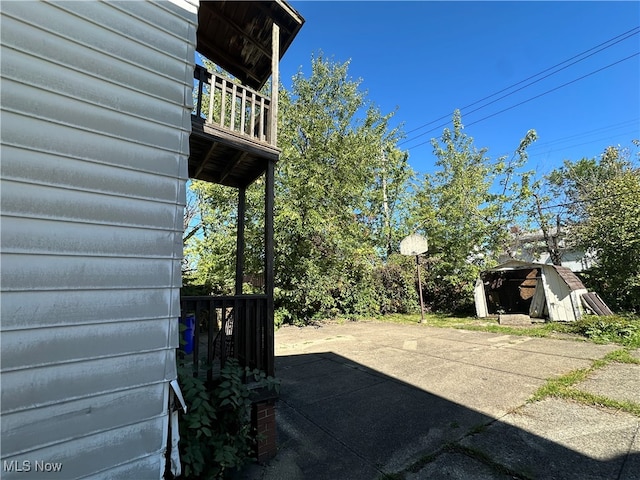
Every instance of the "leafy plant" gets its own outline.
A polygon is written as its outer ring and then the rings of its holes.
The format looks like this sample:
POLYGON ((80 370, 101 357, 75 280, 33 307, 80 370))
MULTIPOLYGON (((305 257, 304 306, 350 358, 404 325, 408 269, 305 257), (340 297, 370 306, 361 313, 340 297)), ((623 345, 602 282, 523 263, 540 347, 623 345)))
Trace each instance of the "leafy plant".
POLYGON ((243 369, 235 359, 228 359, 220 373, 220 378, 215 385, 209 386, 205 380, 194 376, 190 365, 182 365, 179 370, 179 377, 182 389, 188 408, 188 413, 184 415, 180 423, 180 451, 184 472, 184 479, 223 479, 232 471, 243 466, 251 460, 256 439, 251 430, 251 392, 244 378, 254 379, 254 386, 277 391, 279 385, 277 380, 258 370, 243 369))
POLYGON ((600 316, 587 316, 582 319, 574 323, 572 327, 575 332, 585 336, 593 341, 605 343, 612 342, 634 347, 640 346, 640 319, 630 317, 618 316, 598 317, 600 316))

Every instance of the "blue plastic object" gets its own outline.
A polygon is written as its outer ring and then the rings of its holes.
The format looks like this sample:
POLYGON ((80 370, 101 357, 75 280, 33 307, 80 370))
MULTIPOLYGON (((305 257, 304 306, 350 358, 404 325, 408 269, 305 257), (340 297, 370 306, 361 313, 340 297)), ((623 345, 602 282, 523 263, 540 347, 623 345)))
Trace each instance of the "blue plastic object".
POLYGON ((195 314, 186 314, 185 317, 180 320, 180 323, 186 327, 183 331, 183 337, 184 343, 181 347, 185 354, 191 354, 194 348, 195 332, 196 321, 195 318, 195 314))

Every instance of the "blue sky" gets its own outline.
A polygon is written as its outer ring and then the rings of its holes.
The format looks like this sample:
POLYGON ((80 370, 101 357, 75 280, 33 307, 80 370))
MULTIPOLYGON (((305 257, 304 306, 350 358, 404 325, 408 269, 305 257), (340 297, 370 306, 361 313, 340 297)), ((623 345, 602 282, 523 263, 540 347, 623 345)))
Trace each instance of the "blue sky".
POLYGON ((349 75, 355 79, 362 79, 362 88, 383 113, 396 111, 392 126, 402 122, 408 140, 400 146, 409 151, 411 166, 420 174, 433 171, 435 161, 429 139, 440 136, 445 123, 449 124, 454 109, 461 109, 465 133, 474 138, 476 148, 487 147, 490 159, 512 154, 527 130, 536 129, 539 139, 530 149, 529 166, 542 175, 561 165, 563 160, 599 156, 607 145, 633 146, 631 140, 640 136, 640 2, 490 2, 290 1, 292 5, 307 21, 280 64, 281 84, 290 89, 292 76, 300 69, 308 77, 312 53, 322 51, 325 56, 339 62, 350 60, 349 75), (501 90, 499 95, 476 102, 501 90))

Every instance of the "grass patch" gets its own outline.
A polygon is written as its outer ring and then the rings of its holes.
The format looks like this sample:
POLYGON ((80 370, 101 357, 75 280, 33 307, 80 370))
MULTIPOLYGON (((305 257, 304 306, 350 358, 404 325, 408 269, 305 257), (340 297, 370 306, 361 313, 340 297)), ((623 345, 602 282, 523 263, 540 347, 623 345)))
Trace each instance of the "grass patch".
MULTIPOLYGON (((497 319, 489 318, 480 319, 475 317, 455 316, 437 313, 425 314, 424 325, 441 328, 453 328, 476 331, 543 338, 552 337, 572 338, 576 340, 586 340, 598 343, 615 343, 631 348, 640 348, 640 316, 612 316, 608 317, 586 316, 581 320, 574 322, 556 322, 534 323, 529 326, 514 326, 500 325, 497 319)), ((420 324, 421 314, 391 314, 375 318, 376 321, 399 324, 416 325, 420 324)))
MULTIPOLYGON (((444 328, 452 328, 484 332, 508 334, 518 336, 527 336, 544 338, 553 336, 559 334, 571 334, 574 332, 564 323, 551 322, 543 323, 535 323, 530 326, 512 326, 500 325, 497 319, 491 318, 478 319, 480 318, 462 316, 458 317, 445 314, 435 314, 431 313, 425 315, 424 325, 433 327, 444 328)), ((420 314, 393 314, 375 318, 377 321, 409 325, 419 325, 421 317, 420 314)))
MULTIPOLYGON (((425 313, 424 320, 424 325, 453 328, 460 326, 472 324, 477 321, 477 319, 463 316, 457 317, 446 314, 434 313, 425 313)), ((420 324, 421 320, 421 314, 390 314, 375 318, 378 321, 399 324, 420 324)))
POLYGON ((640 417, 640 404, 629 401, 622 401, 611 399, 607 397, 597 395, 573 389, 568 389, 564 398, 570 399, 586 405, 606 407, 620 411, 623 411, 640 417))
POLYGON ((550 379, 534 393, 528 401, 531 402, 539 401, 549 397, 560 398, 572 400, 586 405, 606 407, 640 416, 640 404, 629 401, 622 401, 611 399, 607 397, 596 395, 573 388, 574 385, 582 381, 586 380, 591 373, 613 362, 635 364, 640 364, 640 359, 632 357, 627 349, 622 349, 611 352, 601 359, 595 360, 589 368, 575 370, 559 377, 550 379))
POLYGON ((636 316, 631 316, 615 315, 606 317, 590 316, 586 316, 582 319, 571 324, 570 328, 574 332, 584 336, 597 343, 617 343, 632 348, 640 348, 640 318, 636 316))
POLYGON ((633 357, 630 353, 628 349, 619 349, 621 350, 616 350, 606 355, 603 360, 610 362, 624 363, 631 364, 640 364, 640 358, 633 357))
POLYGON ((575 370, 557 378, 550 379, 533 394, 530 401, 538 401, 548 397, 567 398, 568 390, 575 384, 586 379, 591 372, 596 369, 592 368, 575 370))

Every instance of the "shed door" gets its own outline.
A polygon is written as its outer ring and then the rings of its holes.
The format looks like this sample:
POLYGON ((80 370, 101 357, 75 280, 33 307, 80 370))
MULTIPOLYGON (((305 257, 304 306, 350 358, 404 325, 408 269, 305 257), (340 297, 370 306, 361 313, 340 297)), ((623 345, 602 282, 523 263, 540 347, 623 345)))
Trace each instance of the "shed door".
POLYGON ((484 287, 484 283, 481 278, 478 278, 475 285, 474 292, 474 296, 476 309, 476 313, 479 318, 487 317, 488 313, 487 308, 486 297, 484 287))
POLYGON ((542 279, 543 278, 538 278, 535 290, 535 293, 532 299, 529 311, 529 316, 533 318, 544 318, 545 302, 546 301, 542 279))

